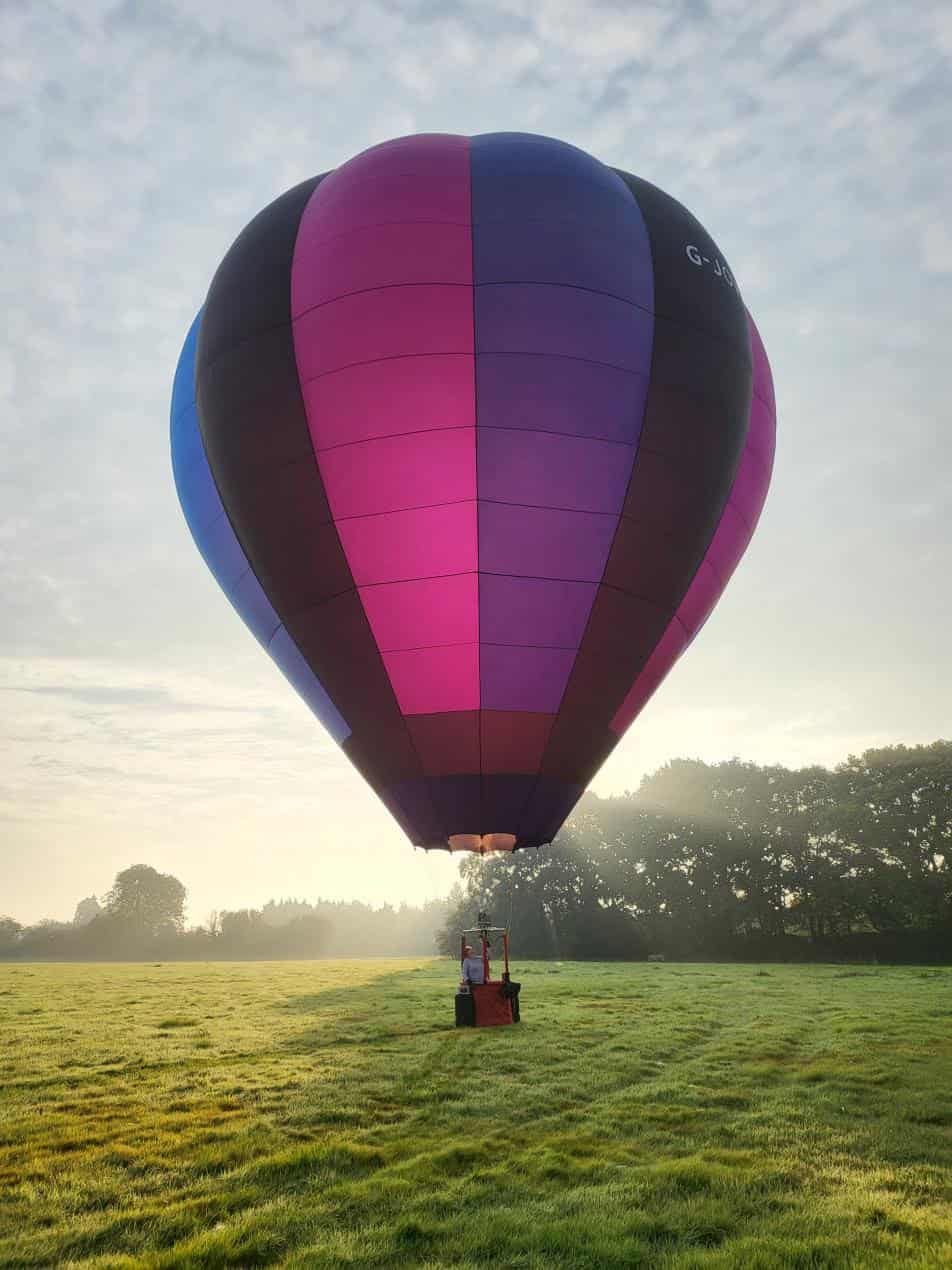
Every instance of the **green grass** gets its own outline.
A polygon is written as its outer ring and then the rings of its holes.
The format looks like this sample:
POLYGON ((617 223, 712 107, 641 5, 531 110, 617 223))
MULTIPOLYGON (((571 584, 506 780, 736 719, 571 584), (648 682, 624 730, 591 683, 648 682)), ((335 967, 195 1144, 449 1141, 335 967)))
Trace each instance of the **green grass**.
POLYGON ((447 962, 350 961, 318 963, 0 966, 0 1266, 193 1267, 662 1267, 732 1267, 741 1270, 952 1266, 952 969, 677 965, 520 964, 524 1023, 515 1028, 458 1031, 451 1025, 455 969, 447 962))

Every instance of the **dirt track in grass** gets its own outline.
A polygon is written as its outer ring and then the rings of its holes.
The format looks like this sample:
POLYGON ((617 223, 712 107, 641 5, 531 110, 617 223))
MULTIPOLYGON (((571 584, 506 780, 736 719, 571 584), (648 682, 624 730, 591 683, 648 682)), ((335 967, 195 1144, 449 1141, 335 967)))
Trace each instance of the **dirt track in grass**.
POLYGON ((374 961, 291 963, 0 965, 0 1266, 141 1267, 653 1267, 818 1268, 952 1266, 952 970, 919 968, 515 963, 524 989, 520 1027, 457 1031, 453 1026, 454 967, 445 961, 374 961))

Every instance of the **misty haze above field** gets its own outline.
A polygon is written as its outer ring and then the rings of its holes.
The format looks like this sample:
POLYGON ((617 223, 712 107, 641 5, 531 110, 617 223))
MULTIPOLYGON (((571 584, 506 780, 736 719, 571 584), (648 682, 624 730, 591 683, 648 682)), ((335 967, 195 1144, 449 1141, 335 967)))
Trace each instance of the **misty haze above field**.
POLYGON ((105 890, 118 870, 141 859, 188 879, 194 917, 214 903, 238 909, 278 894, 418 901, 447 890, 456 862, 416 853, 244 629, 195 552, 176 501, 168 458, 168 397, 177 352, 221 255, 251 215, 287 187, 389 136, 418 131, 530 130, 561 137, 658 184, 692 208, 721 244, 765 339, 778 387, 778 449, 773 488, 752 547, 703 633, 594 783, 601 794, 637 787, 640 777, 676 755, 830 764, 871 745, 932 740, 949 731, 952 703, 947 647, 952 605, 952 445, 946 431, 952 247, 944 185, 952 156, 947 117, 952 10, 941 2, 899 7, 882 2, 599 4, 553 0, 392 5, 370 2, 306 7, 220 3, 5 5, 0 13, 0 76, 4 339, 0 348, 0 435, 4 441, 0 645, 0 913, 70 917, 76 896, 105 890))

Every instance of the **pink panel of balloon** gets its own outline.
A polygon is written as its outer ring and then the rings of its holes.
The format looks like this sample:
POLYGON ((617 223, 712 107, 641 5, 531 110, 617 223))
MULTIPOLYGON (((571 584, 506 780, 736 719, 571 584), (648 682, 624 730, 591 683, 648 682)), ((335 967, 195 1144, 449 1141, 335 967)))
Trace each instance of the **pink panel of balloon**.
POLYGON ((417 846, 486 852, 550 843, 591 778, 705 621, 751 540, 767 492, 774 455, 775 405, 768 359, 724 255, 693 215, 660 189, 556 139, 500 132, 481 136, 419 135, 380 144, 282 194, 249 223, 222 260, 184 345, 174 381, 171 430, 174 477, 188 525, 208 567, 248 626, 417 846))

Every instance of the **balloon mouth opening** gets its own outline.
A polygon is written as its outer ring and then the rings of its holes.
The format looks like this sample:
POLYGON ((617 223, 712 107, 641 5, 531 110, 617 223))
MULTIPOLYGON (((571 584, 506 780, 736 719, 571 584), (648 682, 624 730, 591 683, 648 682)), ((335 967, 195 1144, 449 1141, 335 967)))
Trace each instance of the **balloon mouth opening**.
POLYGON ((496 833, 481 834, 458 834, 450 835, 447 840, 450 851, 467 851, 485 854, 492 852, 510 852, 514 850, 517 839, 513 833, 496 833))

